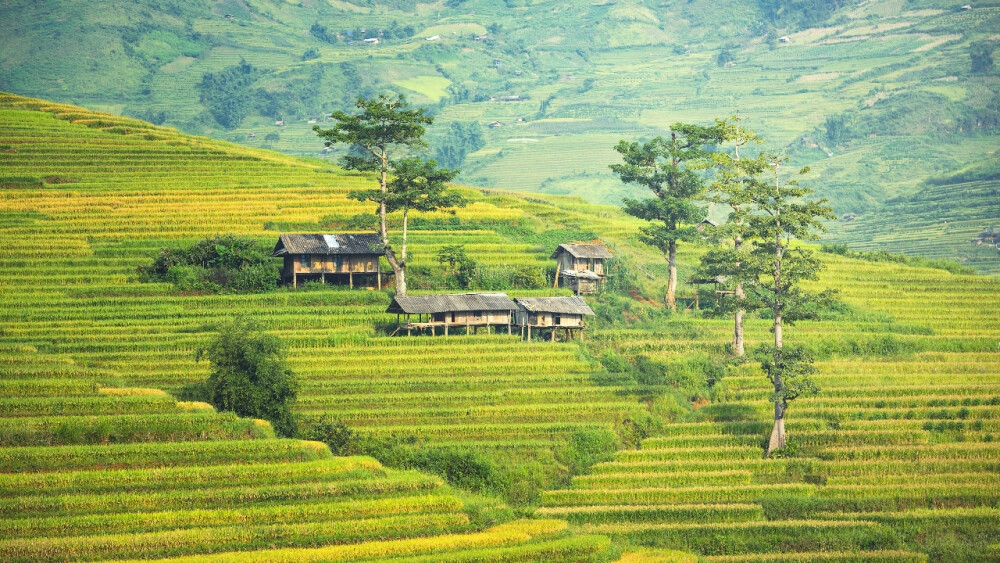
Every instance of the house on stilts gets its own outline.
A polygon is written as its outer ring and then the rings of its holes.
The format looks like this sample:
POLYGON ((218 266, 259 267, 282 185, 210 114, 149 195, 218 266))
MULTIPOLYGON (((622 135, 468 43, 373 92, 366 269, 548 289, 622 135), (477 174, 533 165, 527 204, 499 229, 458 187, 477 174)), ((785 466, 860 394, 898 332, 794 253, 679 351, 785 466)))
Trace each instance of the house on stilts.
POLYGON ((294 287, 303 281, 316 281, 346 284, 353 288, 357 285, 379 289, 383 286, 383 277, 389 278, 391 272, 382 272, 379 259, 386 254, 378 234, 281 234, 271 256, 283 258, 282 279, 284 284, 290 284, 294 287))
POLYGON ((534 329, 540 338, 547 333, 550 340, 555 340, 559 331, 563 332, 565 339, 574 339, 574 333, 579 333, 582 340, 585 326, 584 316, 594 316, 594 312, 580 296, 571 297, 541 297, 529 298, 523 297, 515 298, 514 301, 518 308, 515 314, 515 324, 520 328, 522 337, 531 340, 534 329))
POLYGON ((557 260, 556 279, 554 285, 572 289, 578 295, 583 294, 596 293, 606 275, 605 265, 604 261, 613 256, 602 244, 561 244, 549 258, 557 260))
POLYGON ((512 334, 513 317, 517 307, 505 293, 470 293, 466 294, 445 294, 414 296, 398 296, 393 299, 386 312, 397 314, 397 328, 393 334, 405 329, 409 336, 414 331, 429 331, 433 336, 439 329, 447 336, 450 330, 463 329, 466 334, 478 332, 479 327, 485 327, 489 333, 495 326, 498 330, 506 327, 508 334, 512 334), (413 321, 414 314, 418 320, 413 321))

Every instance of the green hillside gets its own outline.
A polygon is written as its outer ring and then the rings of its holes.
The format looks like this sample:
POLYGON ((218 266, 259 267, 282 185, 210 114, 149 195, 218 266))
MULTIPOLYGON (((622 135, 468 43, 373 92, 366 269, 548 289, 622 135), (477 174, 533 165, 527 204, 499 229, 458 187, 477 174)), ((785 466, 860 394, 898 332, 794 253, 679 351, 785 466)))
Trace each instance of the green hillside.
MULTIPOLYGON (((839 289, 842 306, 789 330, 785 340, 811 347, 819 356, 821 395, 798 400, 789 413, 790 452, 780 459, 761 459, 768 418, 766 381, 756 368, 716 366, 732 327, 689 308, 672 316, 658 305, 665 266, 661 257, 635 242, 637 223, 616 209, 558 196, 459 188, 473 203, 455 215, 423 214, 413 237, 412 285, 442 274, 434 254, 444 245, 463 244, 471 257, 500 271, 520 266, 544 269, 557 242, 600 238, 636 273, 638 286, 630 295, 608 294, 590 300, 598 315, 583 342, 527 342, 502 334, 388 337, 385 292, 314 287, 252 295, 182 293, 166 283, 140 283, 135 267, 150 262, 157 251, 220 233, 237 233, 272 243, 280 230, 342 229, 367 208, 346 198, 346 192, 371 181, 313 161, 180 134, 173 130, 68 106, 4 94, 0 106, 0 221, 0 385, 7 390, 1 409, 0 487, 5 487, 0 548, 4 560, 130 559, 184 556, 272 560, 598 560, 665 561, 685 551, 689 560, 990 561, 999 555, 993 531, 1000 516, 999 282, 995 279, 821 254, 828 268, 814 285, 839 289), (275 438, 268 426, 178 402, 168 394, 209 374, 194 354, 237 311, 251 316, 290 345, 290 363, 302 383, 295 411, 305 418, 327 413, 347 423, 370 456, 334 457, 320 444, 275 438), (631 373, 619 360, 663 366, 662 371, 631 373)), ((750 344, 767 340, 767 320, 753 318, 746 328, 750 344)), ((680 278, 690 275, 700 249, 684 245, 680 278)), ((553 295, 564 290, 510 290, 511 295, 553 295)))
POLYGON ((432 109, 440 123, 430 132, 431 152, 450 166, 461 166, 465 183, 514 190, 579 196, 593 202, 616 203, 631 190, 619 184, 607 167, 618 158, 611 148, 619 138, 661 135, 673 121, 704 122, 739 111, 776 148, 789 148, 798 164, 809 164, 818 172, 811 184, 842 214, 862 215, 875 231, 913 224, 912 235, 933 238, 939 246, 900 245, 883 237, 843 236, 849 244, 967 259, 982 272, 996 272, 1000 258, 968 255, 966 241, 936 235, 955 221, 997 223, 996 213, 981 218, 974 194, 954 189, 930 217, 897 202, 930 198, 924 181, 989 158, 994 163, 1000 112, 1000 79, 990 57, 1000 28, 1000 8, 988 2, 963 11, 964 1, 897 0, 878 2, 812 0, 664 1, 441 1, 397 0, 392 2, 247 0, 206 3, 175 0, 168 2, 107 2, 94 6, 62 2, 11 2, 0 8, 0 89, 140 118, 247 145, 333 160, 310 129, 332 111, 350 107, 357 96, 392 90, 432 109), (377 45, 364 45, 365 37, 380 39, 377 45))

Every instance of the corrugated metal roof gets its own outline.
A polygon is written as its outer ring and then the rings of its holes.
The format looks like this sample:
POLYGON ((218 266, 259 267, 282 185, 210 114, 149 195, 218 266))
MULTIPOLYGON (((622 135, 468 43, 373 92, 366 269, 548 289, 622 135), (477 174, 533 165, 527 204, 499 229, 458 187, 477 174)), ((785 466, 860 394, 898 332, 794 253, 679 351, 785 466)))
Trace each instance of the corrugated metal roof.
POLYGON ((594 315, 594 311, 590 308, 582 298, 577 296, 566 297, 515 298, 514 301, 520 306, 530 312, 541 312, 567 314, 594 315))
POLYGON ((293 254, 321 254, 325 255, 384 254, 379 234, 281 234, 274 250, 272 256, 281 256, 293 254))
POLYGON ((505 293, 471 293, 469 294, 446 294, 415 296, 404 296, 394 298, 387 310, 388 313, 423 314, 430 313, 472 311, 513 311, 518 308, 505 293))
POLYGON ((599 280, 600 276, 593 272, 585 270, 584 271, 570 270, 563 270, 560 274, 567 277, 576 278, 588 279, 593 280, 599 280))
POLYGON ((561 244, 549 258, 557 258, 561 250, 569 253, 573 256, 579 258, 595 258, 604 259, 614 257, 602 244, 561 244))

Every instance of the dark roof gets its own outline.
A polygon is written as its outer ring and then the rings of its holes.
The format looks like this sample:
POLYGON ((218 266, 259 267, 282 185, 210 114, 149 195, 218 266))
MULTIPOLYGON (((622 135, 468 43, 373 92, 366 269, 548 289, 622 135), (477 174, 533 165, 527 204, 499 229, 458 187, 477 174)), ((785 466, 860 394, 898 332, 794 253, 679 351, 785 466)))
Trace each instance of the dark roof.
POLYGON ((352 255, 359 254, 384 254, 379 234, 281 234, 272 256, 281 256, 295 254, 352 255))
POLYGON ((515 298, 514 301, 520 306, 530 312, 545 312, 566 314, 595 315, 594 311, 590 308, 582 298, 575 296, 570 297, 551 297, 529 298, 515 298))
POLYGON ((561 244, 549 258, 556 258, 561 251, 565 251, 578 258, 596 258, 603 259, 612 257, 612 255, 602 244, 561 244))
POLYGON ((505 293, 470 293, 468 294, 444 294, 417 296, 396 296, 386 311, 389 313, 403 313, 410 314, 473 311, 513 311, 518 308, 505 293))

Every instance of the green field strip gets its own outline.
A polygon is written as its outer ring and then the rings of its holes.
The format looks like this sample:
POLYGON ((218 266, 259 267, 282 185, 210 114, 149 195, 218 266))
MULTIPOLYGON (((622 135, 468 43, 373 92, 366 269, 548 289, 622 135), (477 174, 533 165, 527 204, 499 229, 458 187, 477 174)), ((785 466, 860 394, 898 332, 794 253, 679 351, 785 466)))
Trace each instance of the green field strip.
POLYGON ((0 418, 0 446, 27 446, 154 442, 179 442, 203 440, 230 440, 275 438, 274 432, 266 421, 241 418, 232 413, 211 413, 204 414, 147 414, 131 415, 0 418))
POLYGON ((359 518, 346 521, 307 523, 233 526, 118 535, 108 534, 59 538, 40 538, 0 540, 0 556, 10 562, 87 560, 94 559, 182 555, 187 556, 207 553, 258 549, 281 545, 287 548, 359 543, 377 538, 381 541, 459 532, 469 529, 468 518, 465 514, 422 514, 414 516, 394 516, 378 518, 359 518))
POLYGON ((134 444, 90 446, 48 446, 7 448, 0 450, 0 473, 45 472, 76 470, 168 467, 203 465, 227 465, 235 463, 290 461, 294 462, 331 458, 329 450, 321 443, 290 440, 279 440, 134 444))
POLYGON ((414 472, 396 472, 383 476, 361 471, 344 474, 338 479, 290 484, 209 488, 202 490, 174 490, 159 492, 83 494, 79 495, 25 495, 9 499, 0 499, 0 517, 17 517, 112 513, 117 510, 144 511, 192 509, 207 506, 222 508, 239 506, 248 502, 271 503, 310 500, 315 501, 352 498, 368 498, 380 495, 434 490, 442 486, 441 479, 414 472))
MULTIPOLYGON (((227 562, 252 562, 256 561, 279 562, 283 561, 304 563, 316 561, 383 560, 389 557, 413 556, 435 554, 432 558, 447 555, 448 551, 459 549, 494 548, 514 546, 563 531, 566 527, 565 522, 554 520, 519 520, 490 528, 483 531, 465 534, 448 534, 423 538, 366 542, 354 545, 324 547, 309 549, 299 548, 273 549, 250 552, 235 552, 184 558, 189 560, 222 563, 227 562)), ((486 561, 496 552, 489 550, 486 561)))
POLYGON ((0 527, 8 538, 56 537, 65 536, 133 533, 221 526, 311 522, 330 522, 338 520, 404 514, 419 514, 452 513, 459 511, 463 506, 460 499, 449 495, 435 494, 414 496, 390 496, 372 499, 355 499, 337 502, 316 502, 312 501, 284 504, 250 505, 234 508, 203 509, 87 515, 70 517, 62 516, 35 518, 17 518, 0 520, 0 527))
POLYGON ((41 473, 0 474, 0 498, 14 497, 30 490, 34 494, 51 494, 156 491, 220 486, 282 484, 340 478, 346 473, 364 471, 374 475, 385 476, 385 469, 373 458, 359 456, 327 458, 304 462, 274 460, 269 463, 247 463, 227 465, 158 468, 87 471, 65 471, 41 473))

